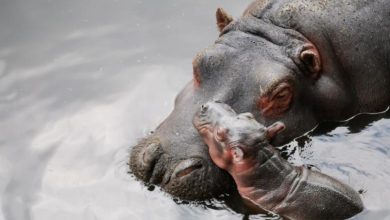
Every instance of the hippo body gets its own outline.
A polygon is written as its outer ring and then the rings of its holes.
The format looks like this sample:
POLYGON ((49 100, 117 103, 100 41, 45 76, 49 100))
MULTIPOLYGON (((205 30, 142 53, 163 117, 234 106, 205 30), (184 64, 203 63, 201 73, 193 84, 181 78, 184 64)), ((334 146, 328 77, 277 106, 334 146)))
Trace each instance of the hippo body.
POLYGON ((292 220, 340 220, 348 218, 362 211, 363 205, 358 193, 350 187, 331 177, 316 171, 309 170, 305 167, 297 167, 293 166, 281 157, 276 149, 267 142, 284 129, 284 124, 276 123, 267 128, 256 122, 251 113, 237 114, 228 105, 212 102, 202 106, 202 110, 195 116, 194 124, 208 146, 211 158, 217 166, 229 172, 234 179, 239 192, 243 198, 256 205, 262 210, 271 211, 292 220))
POLYGON ((250 5, 239 19, 234 20, 221 9, 217 9, 217 23, 221 33, 213 45, 195 56, 193 63, 193 78, 176 97, 174 110, 158 127, 153 134, 145 138, 132 148, 130 159, 130 167, 135 176, 146 182, 159 185, 167 192, 182 199, 193 200, 209 198, 222 193, 235 191, 233 179, 224 171, 215 166, 212 162, 205 145, 192 124, 192 118, 200 105, 213 100, 219 100, 231 106, 236 112, 251 112, 260 123, 268 126, 277 121, 283 122, 287 129, 272 141, 273 146, 279 146, 288 142, 312 129, 320 122, 334 120, 345 120, 361 112, 375 112, 384 110, 390 103, 390 0, 257 0, 250 5))

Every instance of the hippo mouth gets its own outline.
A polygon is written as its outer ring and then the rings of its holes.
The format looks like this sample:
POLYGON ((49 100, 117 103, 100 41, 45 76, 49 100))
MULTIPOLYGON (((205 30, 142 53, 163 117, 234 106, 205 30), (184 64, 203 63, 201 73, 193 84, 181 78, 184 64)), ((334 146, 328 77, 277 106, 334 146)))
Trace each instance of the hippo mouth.
POLYGON ((175 158, 167 152, 164 151, 164 147, 156 136, 151 136, 142 140, 135 146, 132 149, 130 157, 130 168, 132 173, 139 179, 148 185, 158 185, 164 191, 179 199, 195 201, 199 200, 209 199, 225 193, 233 192, 235 185, 229 174, 221 170, 213 164, 209 158, 203 158, 199 156, 192 156, 180 158, 175 158))

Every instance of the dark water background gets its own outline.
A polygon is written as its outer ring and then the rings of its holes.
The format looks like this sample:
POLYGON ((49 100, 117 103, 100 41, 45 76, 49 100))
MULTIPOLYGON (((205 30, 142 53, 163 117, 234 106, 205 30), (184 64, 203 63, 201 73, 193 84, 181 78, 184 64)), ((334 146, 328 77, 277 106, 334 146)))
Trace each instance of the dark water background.
MULTIPOLYGON (((243 215, 234 212, 218 201, 205 202, 215 208, 192 204, 177 204, 170 196, 157 189, 150 191, 127 173, 129 147, 159 124, 172 109, 174 96, 191 77, 191 60, 195 53, 213 43, 217 36, 214 14, 217 7, 222 6, 237 18, 250 1, 218 0, 175 0, 153 1, 117 0, 68 0, 64 1, 38 0, 0 0, 0 219, 12 220, 47 219, 65 220, 174 219, 242 219, 243 215)), ((284 149, 292 154, 291 161, 297 164, 310 164, 358 189, 364 189, 363 199, 368 211, 354 219, 390 219, 390 112, 378 115, 366 115, 360 116, 347 123, 321 125, 314 133, 299 139, 284 149)), ((249 219, 264 219, 260 215, 249 219)))

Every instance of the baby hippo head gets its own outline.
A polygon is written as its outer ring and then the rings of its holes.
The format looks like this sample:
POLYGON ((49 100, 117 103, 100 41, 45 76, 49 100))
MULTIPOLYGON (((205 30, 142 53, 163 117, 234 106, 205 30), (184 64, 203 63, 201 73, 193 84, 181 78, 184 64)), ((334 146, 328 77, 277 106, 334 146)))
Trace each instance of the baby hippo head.
POLYGON ((193 124, 209 148, 210 157, 216 165, 222 169, 229 170, 232 165, 243 163, 247 159, 255 155, 258 150, 267 145, 280 132, 285 128, 284 124, 280 122, 277 122, 268 127, 265 127, 256 121, 251 113, 246 113, 238 114, 228 105, 218 102, 210 102, 203 105, 194 117, 193 124))

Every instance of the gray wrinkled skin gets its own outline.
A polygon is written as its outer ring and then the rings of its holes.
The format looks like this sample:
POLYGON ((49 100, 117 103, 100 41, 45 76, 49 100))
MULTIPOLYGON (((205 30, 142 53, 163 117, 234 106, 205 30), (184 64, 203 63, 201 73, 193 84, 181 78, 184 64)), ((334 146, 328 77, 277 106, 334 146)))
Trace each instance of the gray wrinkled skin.
POLYGON ((210 102, 202 106, 201 110, 194 116, 194 124, 205 141, 208 145, 212 160, 221 168, 229 172, 236 182, 238 190, 242 197, 258 207, 259 211, 267 210, 281 215, 291 220, 339 220, 346 219, 355 215, 363 210, 363 204, 358 193, 350 187, 331 177, 316 171, 309 170, 304 167, 294 167, 281 157, 276 149, 270 145, 267 134, 275 125, 266 128, 255 120, 250 113, 237 114, 226 104, 210 102), (231 156, 234 148, 239 148, 242 153, 240 160, 235 162, 231 156))
POLYGON ((383 110, 390 104, 390 58, 389 54, 390 18, 390 1, 346 0, 258 0, 248 7, 242 17, 233 21, 223 29, 215 44, 198 54, 194 60, 194 75, 197 83, 191 82, 177 95, 173 112, 159 125, 154 134, 147 137, 131 150, 130 167, 135 176, 146 182, 159 185, 167 192, 177 197, 192 200, 208 198, 234 189, 234 183, 230 177, 211 162, 207 149, 191 123, 192 117, 201 104, 214 100, 219 100, 231 106, 236 112, 251 112, 258 121, 267 126, 276 121, 281 121, 287 126, 286 130, 274 140, 273 144, 278 145, 285 143, 313 128, 321 121, 346 119, 359 112, 374 112, 383 110), (293 95, 287 107, 271 117, 263 114, 258 104, 259 97, 283 83, 287 83, 293 95), (308 44, 319 51, 319 59, 300 60, 300 56, 308 44))

